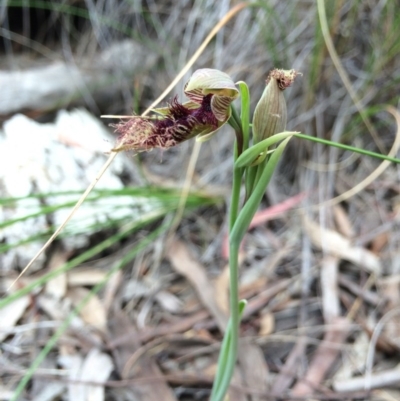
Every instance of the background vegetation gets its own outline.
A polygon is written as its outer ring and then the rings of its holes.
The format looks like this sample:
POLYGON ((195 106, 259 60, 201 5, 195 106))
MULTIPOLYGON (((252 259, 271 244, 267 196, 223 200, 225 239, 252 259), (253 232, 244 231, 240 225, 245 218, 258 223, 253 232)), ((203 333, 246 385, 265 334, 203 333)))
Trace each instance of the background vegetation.
MULTIPOLYGON (((190 177, 192 191, 181 215, 181 194, 194 145, 192 141, 165 152, 155 151, 130 158, 135 173, 122 179, 127 186, 140 186, 130 196, 150 196, 159 200, 157 213, 127 226, 112 217, 101 227, 81 227, 83 233, 91 234, 89 244, 63 254, 62 263, 52 267, 51 260, 63 243, 56 244, 36 273, 20 283, 21 290, 31 295, 15 325, 1 346, 0 372, 1 390, 10 397, 37 356, 72 309, 90 291, 99 289, 98 308, 104 311, 104 324, 93 335, 93 322, 80 315, 81 323, 65 334, 66 324, 52 345, 54 351, 44 356, 44 365, 34 367, 28 385, 20 397, 37 399, 45 387, 43 374, 70 390, 47 399, 74 399, 73 376, 59 376, 77 358, 85 362, 94 348, 113 356, 112 375, 99 380, 108 381, 106 399, 158 399, 147 384, 137 393, 139 373, 126 374, 115 355, 125 343, 112 340, 124 336, 122 326, 137 334, 128 354, 153 352, 141 364, 145 377, 157 378, 161 393, 180 399, 207 399, 219 335, 218 313, 201 297, 200 277, 180 270, 170 250, 183 245, 207 275, 207 283, 226 293, 224 247, 226 201, 230 191, 233 135, 227 126, 201 148, 194 172, 190 177), (69 282, 54 305, 63 305, 63 314, 55 316, 44 305, 50 293, 43 288, 59 265, 64 272, 85 262, 84 269, 103 274, 96 280, 86 280, 76 287, 69 282), (206 316, 180 330, 171 328, 202 312, 206 316), (112 285, 107 273, 113 271, 126 267, 112 285), (166 346, 155 348, 151 345, 157 340, 166 346), (157 326, 170 329, 165 332, 156 332, 157 326), (34 331, 26 325, 37 323, 34 331), (176 334, 185 332, 191 339, 176 334)), ((293 399, 307 397, 304 387, 309 382, 316 399, 343 398, 341 381, 368 374, 367 354, 374 328, 383 316, 390 316, 380 330, 373 371, 393 372, 399 361, 400 329, 395 312, 399 305, 399 173, 397 165, 389 166, 373 181, 336 205, 327 201, 354 188, 377 168, 380 161, 293 138, 265 197, 264 208, 278 207, 280 215, 261 222, 248 234, 243 251, 241 292, 258 301, 272 288, 282 288, 246 317, 241 334, 257 345, 264 375, 257 386, 245 373, 234 383, 245 395, 252 391, 271 397, 291 391, 293 399), (332 341, 343 352, 341 361, 333 358, 318 381, 309 368, 332 341), (339 339, 329 331, 334 318, 349 318, 339 339)), ((264 1, 239 13, 218 34, 174 91, 182 98, 184 84, 195 69, 204 67, 222 69, 237 81, 244 80, 250 87, 253 108, 264 88, 264 81, 271 68, 295 69, 303 74, 286 93, 290 130, 387 154, 399 128, 384 106, 398 107, 400 82, 400 4, 397 0, 365 1, 326 0, 325 4, 329 32, 340 63, 352 87, 345 83, 324 41, 316 2, 300 0, 284 1, 264 1)), ((39 122, 52 122, 59 109, 87 108, 93 115, 140 113, 158 96, 182 68, 220 18, 238 2, 220 1, 48 1, 10 0, 0 4, 0 72, 38 70, 60 63, 78 71, 86 85, 41 107, 27 106, 7 111, 7 90, 0 97, 2 123, 19 111, 39 122)), ((22 292, 6 291, 7 285, 24 265, 2 263, 3 306, 10 307, 24 298, 22 292)), ((348 399, 399 399, 399 394, 381 384, 372 394, 362 385, 348 389, 348 399)), ((1 208, 13 207, 19 202, 1 190, 1 208)), ((1 252, 5 255, 13 245, 3 239, 1 252)), ((224 312, 224 301, 215 296, 215 305, 224 312)), ((93 381, 97 377, 77 376, 76 380, 93 381)), ((12 225, 15 221, 5 219, 0 228, 12 225)), ((53 210, 44 208, 40 213, 51 216, 53 210)), ((118 204, 119 191, 100 196, 115 196, 118 204)), ((21 92, 21 98, 32 96, 32 92, 21 92)))

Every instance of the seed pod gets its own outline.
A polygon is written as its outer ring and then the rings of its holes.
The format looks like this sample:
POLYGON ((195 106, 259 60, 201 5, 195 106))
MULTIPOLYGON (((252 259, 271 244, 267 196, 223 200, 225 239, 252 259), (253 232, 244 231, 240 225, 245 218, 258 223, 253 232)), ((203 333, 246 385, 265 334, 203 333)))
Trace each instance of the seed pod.
POLYGON ((287 113, 286 102, 283 94, 283 90, 290 86, 298 74, 295 70, 283 70, 275 69, 270 72, 266 82, 267 85, 256 107, 253 118, 253 133, 254 143, 257 143, 277 133, 285 131, 287 120, 287 113))

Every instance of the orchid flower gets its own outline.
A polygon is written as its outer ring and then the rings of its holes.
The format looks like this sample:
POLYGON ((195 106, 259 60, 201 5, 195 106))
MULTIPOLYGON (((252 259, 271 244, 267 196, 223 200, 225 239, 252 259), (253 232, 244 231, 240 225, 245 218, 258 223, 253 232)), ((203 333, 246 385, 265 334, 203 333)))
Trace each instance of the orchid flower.
POLYGON ((230 105, 239 95, 239 91, 232 80, 227 74, 215 69, 200 69, 195 72, 185 86, 184 93, 190 100, 182 105, 175 97, 168 107, 152 110, 159 115, 158 119, 150 119, 145 117, 135 116, 128 120, 114 125, 115 131, 119 134, 115 147, 111 150, 116 152, 127 150, 150 150, 154 148, 168 149, 194 137, 200 141, 205 141, 213 135, 229 120, 231 113, 230 105))

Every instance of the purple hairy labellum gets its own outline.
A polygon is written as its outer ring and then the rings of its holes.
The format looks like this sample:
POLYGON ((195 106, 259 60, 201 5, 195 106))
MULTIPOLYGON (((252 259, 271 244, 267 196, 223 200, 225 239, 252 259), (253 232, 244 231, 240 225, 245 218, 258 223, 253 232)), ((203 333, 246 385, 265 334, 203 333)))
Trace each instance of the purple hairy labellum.
POLYGON ((172 102, 168 108, 168 114, 157 120, 153 120, 140 117, 134 117, 126 122, 122 122, 113 126, 119 135, 116 146, 112 151, 119 151, 131 149, 144 150, 149 150, 153 148, 161 148, 166 149, 174 146, 197 135, 206 130, 210 127, 214 130, 218 129, 218 121, 211 111, 210 104, 213 95, 208 95, 203 98, 200 107, 194 108, 189 108, 184 105, 179 103, 176 98, 172 102))
POLYGON ((154 112, 160 115, 157 120, 139 116, 133 117, 127 121, 113 125, 118 136, 116 144, 112 151, 135 150, 141 151, 156 148, 168 149, 194 137, 200 140, 207 139, 224 125, 230 117, 230 104, 237 97, 239 93, 230 77, 218 70, 204 69, 195 72, 185 87, 185 93, 191 101, 181 104, 176 98, 165 108, 154 109, 154 112))

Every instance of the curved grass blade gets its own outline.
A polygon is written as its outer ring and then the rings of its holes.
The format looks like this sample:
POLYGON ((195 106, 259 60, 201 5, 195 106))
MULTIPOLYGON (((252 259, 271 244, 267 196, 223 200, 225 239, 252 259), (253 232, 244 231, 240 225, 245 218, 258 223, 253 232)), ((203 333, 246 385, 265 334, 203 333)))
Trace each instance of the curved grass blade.
POLYGON ((293 137, 294 136, 301 139, 305 139, 311 141, 322 144, 353 152, 383 160, 386 160, 395 163, 400 163, 400 159, 393 157, 388 156, 378 153, 370 151, 339 143, 319 138, 317 138, 312 136, 299 133, 293 133, 293 137))

